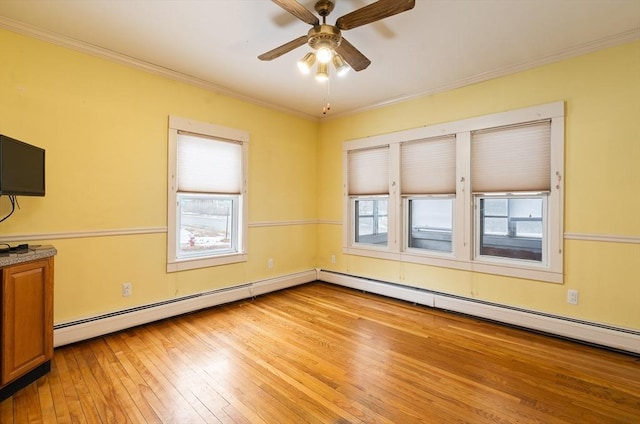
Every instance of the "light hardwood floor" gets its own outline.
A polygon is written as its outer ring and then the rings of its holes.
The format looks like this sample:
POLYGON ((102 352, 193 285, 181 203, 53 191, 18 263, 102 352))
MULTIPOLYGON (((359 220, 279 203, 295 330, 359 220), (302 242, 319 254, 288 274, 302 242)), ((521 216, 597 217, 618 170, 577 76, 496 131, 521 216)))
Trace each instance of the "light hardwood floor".
POLYGON ((629 423, 640 422, 640 358, 541 335, 323 283, 314 283, 147 325, 56 349, 50 373, 0 404, 0 423, 13 423, 295 423, 629 423))

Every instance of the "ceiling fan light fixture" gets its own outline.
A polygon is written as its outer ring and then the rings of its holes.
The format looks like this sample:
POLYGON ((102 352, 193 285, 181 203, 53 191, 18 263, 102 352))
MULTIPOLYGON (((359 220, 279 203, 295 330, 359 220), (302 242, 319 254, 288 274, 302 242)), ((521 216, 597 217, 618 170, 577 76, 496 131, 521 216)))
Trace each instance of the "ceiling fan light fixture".
POLYGON ((333 52, 330 46, 322 46, 317 49, 317 53, 316 54, 318 62, 325 64, 327 64, 331 61, 333 54, 333 52))
POLYGON ((350 69, 350 67, 339 54, 335 53, 333 59, 333 64, 336 69, 337 73, 338 76, 341 77, 347 74, 350 69))
POLYGON ((316 76, 315 77, 318 82, 324 82, 328 80, 329 79, 329 75, 328 64, 326 63, 318 63, 316 76))
POLYGON ((314 53, 310 52, 297 62, 298 69, 304 74, 309 74, 316 59, 316 55, 314 53))

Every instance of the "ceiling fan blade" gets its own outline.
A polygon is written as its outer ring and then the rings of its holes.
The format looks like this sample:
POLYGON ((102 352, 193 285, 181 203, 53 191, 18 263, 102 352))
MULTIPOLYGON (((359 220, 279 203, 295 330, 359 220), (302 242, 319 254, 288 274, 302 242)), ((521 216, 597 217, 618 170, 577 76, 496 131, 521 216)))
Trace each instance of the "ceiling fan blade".
POLYGON ((319 18, 306 8, 295 0, 271 0, 285 10, 299 19, 311 25, 315 26, 319 24, 319 18))
POLYGON ((274 49, 264 53, 258 56, 259 59, 265 61, 269 61, 277 58, 282 55, 291 51, 307 43, 307 35, 295 39, 278 47, 274 49))
POLYGON ((336 22, 336 26, 341 30, 347 30, 371 23, 396 14, 412 9, 415 5, 415 0, 381 0, 356 10, 341 17, 336 22))
POLYGON ((343 37, 342 36, 341 44, 334 50, 339 54, 343 57, 343 58, 350 66, 354 71, 360 71, 366 69, 370 65, 371 61, 365 56, 343 37))

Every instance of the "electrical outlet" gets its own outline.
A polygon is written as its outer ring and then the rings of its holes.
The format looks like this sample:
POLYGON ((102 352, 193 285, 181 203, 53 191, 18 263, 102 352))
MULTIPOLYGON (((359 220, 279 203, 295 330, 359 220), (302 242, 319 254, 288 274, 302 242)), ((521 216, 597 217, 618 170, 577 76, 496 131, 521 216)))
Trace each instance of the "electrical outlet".
POLYGON ((127 297, 131 296, 132 292, 132 284, 129 282, 125 282, 127 283, 123 283, 122 288, 122 297, 127 297))
POLYGON ((336 263, 336 257, 335 255, 331 255, 331 263, 334 264, 336 263))
POLYGON ((269 258, 268 261, 268 268, 271 269, 274 267, 274 262, 273 258, 269 258))
POLYGON ((578 291, 569 289, 567 292, 567 302, 570 304, 578 304, 578 291))

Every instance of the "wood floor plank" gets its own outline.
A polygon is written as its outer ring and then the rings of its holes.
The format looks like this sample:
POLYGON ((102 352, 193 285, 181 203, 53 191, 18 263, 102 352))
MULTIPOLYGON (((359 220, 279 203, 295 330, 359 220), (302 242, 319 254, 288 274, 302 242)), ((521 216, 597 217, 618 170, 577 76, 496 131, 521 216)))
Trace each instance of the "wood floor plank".
POLYGON ((81 368, 81 364, 77 362, 76 352, 82 349, 82 343, 72 349, 66 349, 62 352, 70 380, 66 386, 69 390, 69 395, 74 408, 74 417, 78 422, 99 423, 101 422, 98 411, 93 399, 90 389, 86 384, 83 377, 85 371, 81 368))
POLYGON ((138 327, 55 350, 51 373, 0 403, 0 423, 204 423, 227 424, 320 423, 344 424, 349 423, 485 423, 604 424, 640 422, 640 358, 396 300, 318 282, 138 327))
POLYGON ((126 337, 124 332, 112 336, 105 339, 105 342, 115 355, 119 365, 115 372, 119 377, 136 407, 138 411, 143 417, 143 422, 161 422, 160 416, 155 411, 162 408, 162 403, 154 393, 148 387, 144 379, 129 359, 127 355, 133 355, 122 339, 126 337))
MULTIPOLYGON (((116 354, 103 339, 98 339, 92 343, 91 347, 95 354, 98 365, 106 377, 105 385, 111 387, 112 391, 108 402, 119 405, 122 416, 117 419, 121 422, 131 422, 136 423, 145 421, 145 418, 141 411, 137 401, 133 397, 127 387, 126 383, 130 380, 128 375, 124 371, 116 354)), ((106 393, 110 393, 107 387, 100 388, 106 393)))
MULTIPOLYGON (((188 340, 180 340, 175 344, 166 336, 174 331, 172 326, 165 326, 156 331, 150 332, 149 328, 141 329, 140 338, 147 350, 147 357, 169 382, 173 384, 175 389, 205 422, 219 422, 206 403, 202 402, 203 396, 199 397, 194 393, 199 390, 194 388, 206 389, 207 385, 195 368, 185 363, 182 350, 188 347, 188 340)), ((208 393, 207 400, 214 399, 212 404, 216 404, 215 393, 208 393)), ((223 399, 221 404, 226 405, 223 399)))
POLYGON ((38 394, 38 407, 34 412, 34 416, 39 418, 42 417, 42 421, 45 423, 57 421, 57 417, 53 401, 52 393, 49 383, 50 379, 48 374, 47 376, 38 380, 35 384, 38 394))
POLYGON ((95 353, 99 351, 95 346, 101 344, 101 342, 80 345, 75 351, 75 358, 82 373, 82 377, 87 387, 100 418, 101 422, 123 423, 128 421, 127 417, 121 407, 113 380, 108 377, 98 362, 95 353))
POLYGON ((58 363, 60 360, 60 356, 54 356, 51 361, 52 363, 51 372, 46 376, 50 383, 49 385, 51 392, 52 403, 55 410, 56 419, 52 421, 61 424, 69 424, 72 422, 70 413, 64 393, 63 384, 60 375, 60 367, 58 363))
POLYGON ((164 422, 185 422, 190 421, 194 423, 201 423, 205 422, 197 413, 183 396, 175 387, 171 381, 167 380, 162 371, 153 362, 145 345, 139 336, 135 336, 126 338, 125 342, 130 348, 131 355, 129 359, 143 378, 145 383, 141 388, 148 392, 148 396, 152 394, 157 395, 161 404, 156 404, 156 412, 160 415, 160 419, 164 422))
POLYGON ((0 402, 0 423, 14 423, 13 406, 14 402, 12 396, 6 400, 0 402))

